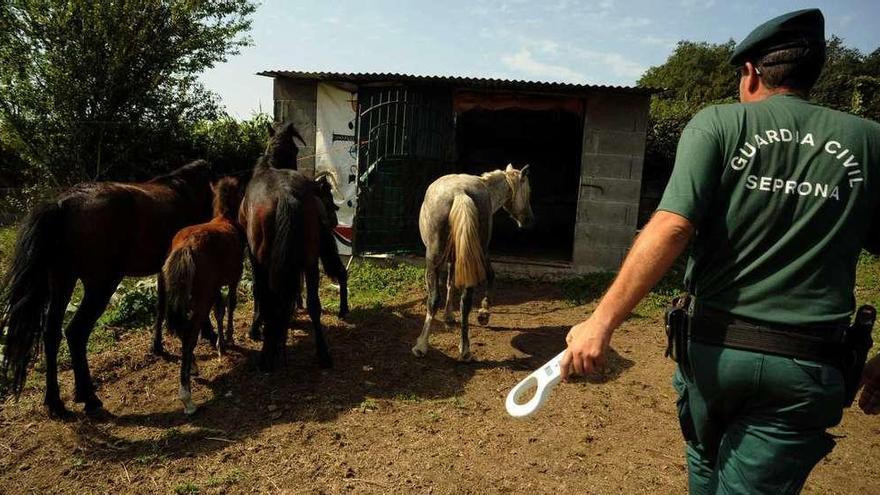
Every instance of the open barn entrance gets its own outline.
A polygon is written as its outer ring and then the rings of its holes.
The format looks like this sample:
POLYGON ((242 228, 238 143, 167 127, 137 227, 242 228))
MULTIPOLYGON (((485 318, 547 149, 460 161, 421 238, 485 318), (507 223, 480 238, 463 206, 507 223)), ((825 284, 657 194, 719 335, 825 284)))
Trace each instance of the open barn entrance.
POLYGON ((538 261, 571 262, 572 256, 579 184, 583 125, 580 100, 562 100, 562 106, 551 101, 533 106, 546 107, 541 109, 505 108, 498 109, 472 108, 458 113, 456 146, 458 170, 464 173, 477 174, 503 167, 512 162, 517 169, 530 163, 531 202, 536 222, 533 229, 527 231, 519 230, 508 214, 502 210, 494 218, 494 230, 490 250, 492 256, 527 258, 538 261))

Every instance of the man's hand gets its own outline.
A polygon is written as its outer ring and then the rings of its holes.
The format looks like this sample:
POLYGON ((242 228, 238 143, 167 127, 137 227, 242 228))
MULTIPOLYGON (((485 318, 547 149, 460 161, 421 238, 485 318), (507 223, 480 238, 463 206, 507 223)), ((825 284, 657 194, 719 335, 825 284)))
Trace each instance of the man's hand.
POLYGON ((567 380, 570 375, 578 375, 590 373, 598 370, 604 365, 606 352, 610 344, 610 340, 613 329, 598 324, 592 317, 571 328, 566 338, 568 347, 560 366, 563 380, 567 380))
POLYGON ((863 387, 859 402, 859 407, 867 414, 871 415, 880 413, 880 354, 869 361, 865 366, 862 376, 862 381, 863 387))
POLYGON ((602 364, 614 329, 622 323, 636 305, 664 274, 687 245, 694 231, 694 227, 687 218, 672 212, 657 211, 636 239, 613 283, 589 318, 571 329, 567 337, 568 347, 561 363, 561 369, 563 380, 572 374, 592 373, 602 364))

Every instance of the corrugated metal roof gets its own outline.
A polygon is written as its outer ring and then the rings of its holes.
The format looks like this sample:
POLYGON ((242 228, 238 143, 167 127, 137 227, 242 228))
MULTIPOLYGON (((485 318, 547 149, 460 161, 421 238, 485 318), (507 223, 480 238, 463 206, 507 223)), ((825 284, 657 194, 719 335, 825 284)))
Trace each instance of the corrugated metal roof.
POLYGON ((280 77, 303 80, 345 82, 357 84, 384 83, 416 83, 424 85, 451 86, 473 89, 493 89, 547 92, 580 93, 589 90, 598 90, 637 94, 652 94, 662 91, 661 89, 624 86, 579 84, 568 83, 469 77, 401 74, 397 73, 352 73, 270 70, 259 72, 258 75, 270 77, 280 77))

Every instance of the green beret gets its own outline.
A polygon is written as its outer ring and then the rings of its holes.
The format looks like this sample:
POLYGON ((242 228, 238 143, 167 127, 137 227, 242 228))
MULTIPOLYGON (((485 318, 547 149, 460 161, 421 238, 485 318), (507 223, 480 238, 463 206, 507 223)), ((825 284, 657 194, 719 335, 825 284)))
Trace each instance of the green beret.
POLYGON ((825 48, 824 17, 820 9, 806 9, 785 14, 767 21, 756 28, 736 46, 729 60, 732 65, 741 65, 751 57, 758 56, 782 49, 798 47, 808 47, 825 48))

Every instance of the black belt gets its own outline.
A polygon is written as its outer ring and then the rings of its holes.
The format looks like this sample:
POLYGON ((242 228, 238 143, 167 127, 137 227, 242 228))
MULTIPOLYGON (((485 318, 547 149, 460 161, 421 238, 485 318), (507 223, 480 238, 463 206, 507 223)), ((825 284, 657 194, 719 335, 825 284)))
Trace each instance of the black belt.
POLYGON ((803 327, 776 325, 772 327, 741 319, 728 313, 702 307, 691 318, 689 332, 691 340, 700 343, 794 358, 821 362, 835 366, 839 363, 848 325, 844 324, 812 327, 803 327))

